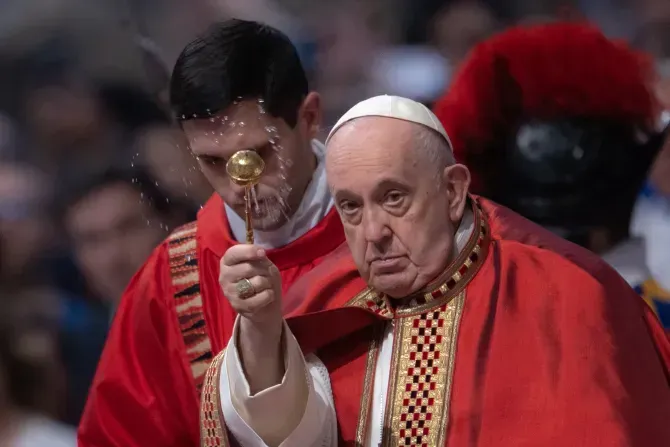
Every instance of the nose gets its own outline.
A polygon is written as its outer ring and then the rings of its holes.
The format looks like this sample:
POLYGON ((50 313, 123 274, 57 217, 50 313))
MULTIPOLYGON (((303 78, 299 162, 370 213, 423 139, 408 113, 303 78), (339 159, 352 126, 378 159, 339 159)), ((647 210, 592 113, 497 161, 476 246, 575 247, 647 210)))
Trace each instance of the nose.
POLYGON ((387 214, 381 210, 377 209, 368 209, 363 216, 363 222, 366 241, 370 243, 378 244, 389 238, 392 234, 392 232, 388 225, 387 214))

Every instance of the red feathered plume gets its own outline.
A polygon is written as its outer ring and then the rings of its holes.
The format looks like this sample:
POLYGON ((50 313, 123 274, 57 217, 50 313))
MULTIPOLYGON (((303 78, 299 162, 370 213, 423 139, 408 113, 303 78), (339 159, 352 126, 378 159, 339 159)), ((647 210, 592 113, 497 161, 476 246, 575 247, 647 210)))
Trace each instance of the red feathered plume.
MULTIPOLYGON (((654 78, 653 62, 645 55, 634 51, 623 43, 609 40, 597 29, 589 25, 573 23, 553 24, 512 28, 478 45, 463 64, 445 96, 436 103, 435 112, 450 136, 457 160, 466 162, 471 157, 495 146, 497 138, 522 120, 530 118, 546 119, 578 117, 600 117, 638 124, 647 128, 654 125, 655 114, 659 111, 650 86, 654 78)), ((478 187, 475 177, 474 190, 478 187)))

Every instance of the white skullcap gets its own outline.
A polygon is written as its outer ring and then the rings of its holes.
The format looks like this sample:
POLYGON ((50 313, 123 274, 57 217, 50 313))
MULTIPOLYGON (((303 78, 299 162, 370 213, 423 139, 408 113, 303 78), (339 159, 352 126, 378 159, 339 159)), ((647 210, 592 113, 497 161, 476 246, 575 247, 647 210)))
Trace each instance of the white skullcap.
POLYGON ((394 118, 422 125, 440 134, 446 141, 452 150, 452 146, 446 131, 438 119, 427 107, 420 103, 410 99, 397 96, 383 95, 367 99, 355 105, 340 118, 330 132, 326 140, 326 144, 339 128, 348 122, 361 117, 374 116, 394 118))

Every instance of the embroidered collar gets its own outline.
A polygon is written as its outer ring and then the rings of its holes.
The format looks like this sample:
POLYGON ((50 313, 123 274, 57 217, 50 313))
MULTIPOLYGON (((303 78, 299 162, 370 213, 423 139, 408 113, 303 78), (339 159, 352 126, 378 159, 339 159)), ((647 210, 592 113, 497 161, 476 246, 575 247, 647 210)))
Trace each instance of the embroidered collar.
POLYGON ((469 238, 461 250, 442 275, 428 285, 422 290, 406 298, 399 300, 400 304, 395 304, 398 300, 392 300, 369 287, 348 302, 347 306, 363 307, 387 319, 401 318, 420 314, 439 307, 448 302, 461 292, 474 276, 481 266, 487 254, 490 242, 490 233, 486 219, 478 203, 474 198, 470 198, 470 203, 472 207, 473 228, 469 238))

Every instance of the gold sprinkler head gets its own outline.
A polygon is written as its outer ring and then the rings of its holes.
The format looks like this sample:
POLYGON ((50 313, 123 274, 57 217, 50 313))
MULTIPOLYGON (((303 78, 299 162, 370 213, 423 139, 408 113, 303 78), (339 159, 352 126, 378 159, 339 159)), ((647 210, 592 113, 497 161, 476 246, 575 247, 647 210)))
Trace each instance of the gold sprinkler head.
POLYGON ((259 182, 265 167, 265 163, 258 153, 252 150, 242 150, 237 152, 230 158, 226 164, 226 171, 232 181, 241 186, 253 186, 259 182))

